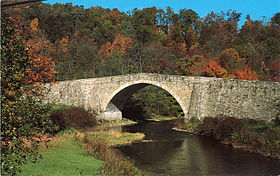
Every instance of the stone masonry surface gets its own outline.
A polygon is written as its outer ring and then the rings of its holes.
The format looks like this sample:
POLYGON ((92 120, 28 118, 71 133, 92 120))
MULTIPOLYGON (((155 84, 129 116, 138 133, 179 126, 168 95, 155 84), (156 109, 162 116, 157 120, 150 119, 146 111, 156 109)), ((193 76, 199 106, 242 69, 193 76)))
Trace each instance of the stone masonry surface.
POLYGON ((231 79, 227 79, 203 77, 194 77, 174 75, 151 74, 145 73, 134 74, 108 77, 84 79, 69 81, 63 81, 53 85, 46 85, 49 89, 48 93, 44 99, 44 103, 49 103, 82 107, 90 111, 94 111, 101 118, 106 118, 104 114, 109 110, 105 110, 111 101, 118 109, 122 110, 125 101, 134 93, 145 86, 152 85, 160 87, 170 93, 179 103, 187 119, 192 117, 200 119, 207 117, 213 117, 219 114, 241 118, 245 118, 260 119, 269 121, 277 117, 280 118, 280 83, 274 82, 262 82, 231 79))

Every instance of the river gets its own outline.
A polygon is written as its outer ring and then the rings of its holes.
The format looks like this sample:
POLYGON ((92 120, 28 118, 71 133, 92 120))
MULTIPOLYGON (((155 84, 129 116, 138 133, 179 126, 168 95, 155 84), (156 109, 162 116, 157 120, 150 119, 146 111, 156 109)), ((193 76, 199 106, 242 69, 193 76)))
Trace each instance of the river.
POLYGON ((231 176, 251 176, 280 175, 280 160, 270 158, 261 156, 261 155, 232 148, 231 146, 221 144, 217 141, 209 137, 194 135, 184 132, 180 132, 172 130, 172 125, 167 121, 162 122, 145 122, 134 125, 123 127, 123 131, 132 132, 141 132, 145 134, 144 142, 140 143, 136 143, 126 146, 116 148, 133 160, 138 168, 144 171, 149 175, 155 176, 159 175, 182 176, 200 176, 204 175, 231 176))

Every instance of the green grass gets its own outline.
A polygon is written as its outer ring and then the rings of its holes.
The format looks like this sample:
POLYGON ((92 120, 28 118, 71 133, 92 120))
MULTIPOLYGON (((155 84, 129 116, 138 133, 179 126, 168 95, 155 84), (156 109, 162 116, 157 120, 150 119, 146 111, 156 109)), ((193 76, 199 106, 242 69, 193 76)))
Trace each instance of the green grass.
POLYGON ((85 176, 92 175, 101 175, 99 170, 103 167, 102 161, 96 159, 92 157, 86 156, 84 154, 84 150, 80 147, 79 143, 70 138, 67 138, 63 140, 58 142, 55 146, 50 149, 46 149, 46 151, 43 151, 43 158, 39 159, 38 163, 28 163, 22 167, 23 172, 18 175, 29 176, 33 176, 37 175, 44 176, 72 176, 81 175, 85 176))
POLYGON ((273 123, 256 123, 258 124, 251 125, 251 129, 256 132, 263 132, 267 130, 268 129, 272 129, 276 127, 277 127, 277 125, 273 123))
POLYGON ((62 105, 52 105, 51 108, 52 111, 55 111, 64 109, 68 109, 72 108, 72 106, 62 105))

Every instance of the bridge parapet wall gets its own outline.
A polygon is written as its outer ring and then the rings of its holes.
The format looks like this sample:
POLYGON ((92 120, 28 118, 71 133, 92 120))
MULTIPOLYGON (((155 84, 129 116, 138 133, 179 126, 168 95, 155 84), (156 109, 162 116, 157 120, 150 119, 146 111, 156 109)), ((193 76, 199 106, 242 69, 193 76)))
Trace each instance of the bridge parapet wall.
POLYGON ((189 117, 194 116, 202 119, 209 116, 213 117, 219 114, 223 114, 229 116, 234 116, 240 118, 247 118, 269 120, 275 118, 280 115, 280 83, 272 82, 261 82, 230 79, 206 78, 200 78, 200 83, 194 84, 193 94, 196 99, 192 99, 191 103, 192 102, 197 105, 190 108, 189 117))

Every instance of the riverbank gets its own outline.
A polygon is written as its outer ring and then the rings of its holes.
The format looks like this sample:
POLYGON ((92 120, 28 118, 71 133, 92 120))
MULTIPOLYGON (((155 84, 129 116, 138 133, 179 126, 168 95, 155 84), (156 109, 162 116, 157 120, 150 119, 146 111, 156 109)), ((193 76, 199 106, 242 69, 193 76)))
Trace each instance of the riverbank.
POLYGON ((74 139, 75 131, 69 130, 62 132, 55 136, 51 138, 47 147, 41 144, 39 153, 43 156, 35 163, 30 162, 22 166, 22 172, 17 175, 27 176, 32 175, 40 175, 44 176, 55 175, 98 175, 102 173, 103 163, 102 161, 96 158, 88 156, 86 154, 80 143, 74 139))
POLYGON ((181 117, 170 116, 166 116, 158 115, 155 114, 150 118, 145 119, 148 121, 156 121, 154 122, 164 121, 175 120, 183 118, 181 117))
POLYGON ((212 118, 206 118, 201 122, 197 120, 191 120, 185 123, 179 122, 175 123, 175 127, 178 129, 184 130, 192 133, 209 136, 213 137, 222 143, 230 145, 236 148, 253 152, 258 153, 262 155, 280 159, 280 129, 279 122, 269 122, 259 121, 247 119, 239 119, 232 117, 220 116, 212 118))
POLYGON ((22 167, 23 171, 20 175, 68 175, 144 175, 144 173, 135 167, 132 161, 125 157, 113 147, 117 146, 128 145, 136 141, 140 141, 144 138, 144 134, 140 133, 123 133, 120 126, 135 124, 136 122, 126 119, 115 121, 105 121, 97 120, 93 114, 90 114, 81 108, 63 107, 54 107, 50 113, 51 120, 59 126, 59 133, 49 138, 48 137, 49 143, 46 147, 42 143, 40 153, 43 159, 39 159, 38 162, 28 163, 22 167))
POLYGON ((134 124, 130 121, 126 119, 119 121, 113 121, 107 122, 100 124, 95 128, 91 130, 84 131, 80 133, 75 136, 75 140, 81 142, 83 149, 86 151, 87 155, 95 157, 102 160, 104 163, 103 171, 104 175, 114 176, 116 175, 131 176, 129 175, 141 176, 146 174, 144 172, 135 167, 134 163, 129 159, 124 156, 117 150, 113 147, 119 146, 128 145, 134 142, 140 141, 146 136, 142 133, 130 133, 121 131, 121 126, 125 125, 134 124))

